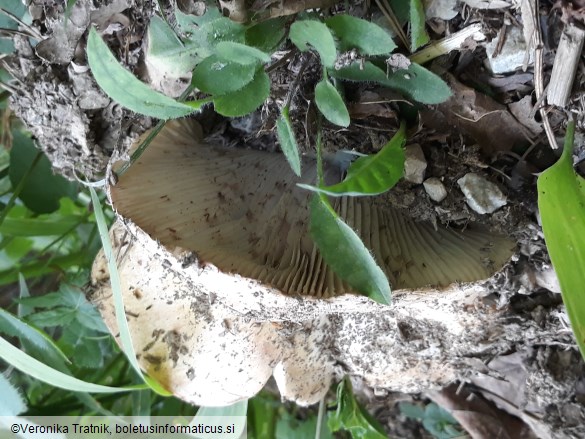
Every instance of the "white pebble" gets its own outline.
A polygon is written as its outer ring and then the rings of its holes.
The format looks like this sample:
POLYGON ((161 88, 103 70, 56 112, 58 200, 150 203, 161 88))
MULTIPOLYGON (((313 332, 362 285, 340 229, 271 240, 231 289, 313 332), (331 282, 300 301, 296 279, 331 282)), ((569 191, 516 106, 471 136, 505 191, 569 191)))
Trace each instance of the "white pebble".
POLYGON ((424 181, 423 185, 425 190, 431 199, 436 202, 440 202, 446 198, 447 192, 443 183, 436 177, 432 177, 424 181))
POLYGON ((470 208, 480 214, 492 213, 499 208, 507 204, 506 196, 501 191, 498 186, 479 175, 474 173, 468 173, 457 181, 462 191, 466 198, 466 202, 470 208))
POLYGON ((404 177, 407 181, 418 184, 423 183, 425 170, 426 170, 427 164, 424 154, 419 144, 414 144, 406 146, 405 151, 404 177))

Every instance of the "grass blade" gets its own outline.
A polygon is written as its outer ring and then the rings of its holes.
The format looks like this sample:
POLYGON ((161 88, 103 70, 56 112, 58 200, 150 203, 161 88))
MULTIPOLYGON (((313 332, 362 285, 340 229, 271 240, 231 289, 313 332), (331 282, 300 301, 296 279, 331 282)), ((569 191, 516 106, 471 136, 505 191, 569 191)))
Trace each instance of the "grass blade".
POLYGON ((154 380, 143 374, 136 359, 136 355, 125 314, 120 280, 106 222, 100 201, 94 189, 90 187, 90 191, 99 233, 102 241, 103 250, 108 263, 108 267, 113 295, 119 335, 123 350, 129 362, 139 376, 156 392, 164 396, 168 396, 171 394, 154 380))
POLYGON ((323 187, 317 187, 305 184, 297 184, 300 187, 333 196, 345 196, 376 195, 385 192, 395 185, 403 175, 405 156, 403 148, 405 141, 405 127, 404 122, 395 135, 377 154, 360 158, 351 165, 345 180, 335 185, 323 187))
POLYGON ((581 354, 585 358, 585 218, 585 180, 576 174, 573 168, 572 157, 575 123, 573 120, 568 124, 563 154, 558 162, 542 173, 537 180, 538 194, 538 203, 546 245, 561 287, 562 296, 581 354))
POLYGON ((18 349, 8 342, 4 338, 0 337, 0 357, 17 369, 30 376, 55 387, 77 392, 104 393, 114 393, 144 389, 144 385, 136 386, 115 388, 86 382, 61 372, 46 365, 18 349))

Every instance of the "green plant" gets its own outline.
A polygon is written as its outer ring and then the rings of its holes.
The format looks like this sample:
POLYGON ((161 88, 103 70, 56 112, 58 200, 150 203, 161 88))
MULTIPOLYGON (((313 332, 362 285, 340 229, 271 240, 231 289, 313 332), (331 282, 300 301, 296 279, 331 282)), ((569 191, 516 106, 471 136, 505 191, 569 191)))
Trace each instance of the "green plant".
MULTIPOLYGON (((233 22, 219 15, 216 9, 211 8, 203 17, 190 16, 176 10, 177 21, 182 39, 161 19, 153 17, 148 31, 150 42, 146 57, 151 66, 165 70, 166 74, 178 76, 192 73, 192 87, 210 96, 196 101, 181 103, 152 90, 119 65, 96 31, 92 29, 88 43, 88 60, 96 81, 110 97, 134 111, 164 119, 183 116, 212 101, 216 111, 225 116, 242 116, 256 109, 270 94, 270 80, 263 67, 285 36, 284 21, 279 19, 247 26, 233 22), (274 37, 266 39, 259 38, 259 32, 269 30, 274 37)), ((314 96, 316 107, 329 122, 344 127, 350 125, 350 117, 343 98, 342 80, 374 82, 399 90, 408 96, 423 103, 441 102, 450 95, 449 89, 439 78, 422 67, 412 64, 405 70, 385 72, 378 66, 396 47, 388 33, 377 25, 359 18, 343 14, 321 20, 317 14, 306 15, 291 24, 287 38, 301 51, 317 51, 322 69, 322 79, 316 84, 314 96), (343 54, 354 50, 361 60, 344 65, 337 65, 343 54)), ((320 196, 311 204, 312 235, 326 260, 338 274, 356 289, 383 303, 390 301, 390 288, 384 275, 358 237, 335 213, 326 198, 320 196), (355 264, 365 276, 349 276, 335 248, 339 242, 352 253, 357 252, 355 264), (324 239, 327 224, 337 224, 336 233, 324 239)), ((352 165, 344 182, 326 189, 322 185, 302 187, 330 195, 349 195, 354 196, 378 194, 391 188, 402 176, 404 157, 401 147, 404 140, 404 127, 394 140, 376 156, 361 158, 352 165)), ((294 172, 301 176, 300 157, 289 114, 292 91, 281 110, 276 126, 281 148, 294 172)))
POLYGON ((566 134, 564 148, 562 155, 558 162, 540 175, 537 182, 538 192, 538 203, 546 245, 561 287, 562 296, 581 354, 585 359, 585 303, 584 299, 585 269, 585 180, 574 171, 572 157, 575 127, 575 123, 572 119, 568 124, 566 134))
POLYGON ((465 434, 460 431, 460 426, 450 413, 434 403, 429 403, 423 408, 418 405, 403 403, 399 406, 402 414, 409 418, 415 419, 421 421, 425 429, 437 439, 449 439, 463 436, 465 434))
POLYGON ((351 433, 353 439, 383 439, 387 437, 382 427, 358 402, 353 394, 351 383, 347 377, 337 386, 337 398, 334 404, 335 411, 329 413, 328 422, 329 428, 333 431, 345 430, 351 433))

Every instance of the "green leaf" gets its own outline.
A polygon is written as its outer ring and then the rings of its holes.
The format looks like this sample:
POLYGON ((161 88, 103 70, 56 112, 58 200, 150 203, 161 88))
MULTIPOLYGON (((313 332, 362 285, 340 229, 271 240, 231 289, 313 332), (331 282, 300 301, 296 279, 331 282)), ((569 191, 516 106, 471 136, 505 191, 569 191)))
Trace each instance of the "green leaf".
POLYGON ((361 407, 354 397, 351 384, 347 377, 338 385, 337 392, 337 402, 336 400, 337 409, 333 412, 329 412, 328 425, 332 431, 346 430, 350 432, 353 439, 386 439, 387 436, 382 427, 376 420, 372 418, 366 410, 361 407))
POLYGON ((0 226, 0 233, 4 235, 17 236, 59 236, 71 231, 75 227, 86 221, 82 218, 70 216, 71 217, 45 218, 15 218, 7 217, 0 226))
POLYGON ((408 69, 398 70, 390 74, 386 80, 380 83, 398 91, 407 97, 424 104, 438 104, 447 100, 452 94, 448 86, 440 77, 421 66, 412 62, 408 69))
POLYGON ((179 77, 187 75, 195 66, 200 59, 198 55, 199 47, 191 42, 184 44, 179 40, 175 33, 164 20, 157 16, 153 16, 148 27, 147 35, 148 39, 148 43, 145 57, 149 64, 155 66, 170 75, 179 77))
POLYGON ((428 43, 430 39, 425 29, 425 20, 426 20, 424 7, 421 0, 410 0, 410 26, 411 48, 412 53, 418 48, 428 43))
POLYGON ((194 109, 162 94, 155 91, 135 77, 119 63, 98 34, 96 30, 92 27, 89 34, 87 46, 87 55, 90 68, 97 83, 108 96, 123 106, 135 112, 160 119, 166 119, 182 117, 194 112, 194 109))
POLYGON ((337 90, 327 79, 324 79, 318 83, 315 89, 315 102, 318 108, 328 121, 336 125, 347 127, 350 123, 350 118, 349 113, 341 96, 337 90))
MULTIPOLYGON (((59 208, 59 200, 63 197, 75 197, 78 187, 64 178, 53 173, 51 165, 47 157, 43 155, 27 178, 21 191, 19 197, 28 208, 37 213, 49 213, 55 211, 59 208)), ((24 177, 33 161, 39 152, 31 139, 18 130, 13 130, 13 147, 10 153, 10 163, 9 174, 13 187, 17 186, 24 177)))
MULTIPOLYGON (((302 420, 296 418, 286 411, 277 421, 276 430, 276 439, 287 439, 310 438, 316 437, 315 435, 317 427, 317 419, 314 415, 302 420)), ((333 435, 326 426, 322 428, 320 438, 323 439, 333 439, 333 435)))
POLYGON ((326 25, 334 32, 336 37, 340 40, 340 47, 342 51, 348 51, 356 48, 364 55, 381 55, 391 53, 396 47, 391 37, 386 31, 374 23, 348 15, 341 14, 331 17, 325 21, 326 25))
POLYGON ((418 405, 407 403, 400 403, 399 406, 400 412, 407 417, 418 420, 422 420, 425 415, 425 410, 418 405))
POLYGON ((120 278, 116 263, 116 259, 112 247, 105 218, 100 201, 94 189, 89 187, 99 233, 102 242, 103 250, 107 262, 115 310, 116 318, 122 349, 127 359, 138 375, 150 388, 160 395, 167 396, 171 395, 162 385, 153 379, 143 374, 138 363, 127 321, 126 319, 120 278))
POLYGON ((283 108, 281 115, 276 123, 277 130, 277 134, 281 149, 285 156, 293 171, 297 176, 301 177, 301 165, 299 151, 295 136, 290 121, 288 113, 288 108, 283 108))
POLYGON ((243 116, 252 112, 262 105, 268 97, 270 93, 270 81, 268 76, 263 69, 257 70, 253 80, 243 88, 235 92, 230 93, 226 95, 214 98, 215 111, 220 114, 229 117, 236 117, 243 116))
POLYGON ((333 196, 343 196, 376 195, 385 192, 395 185, 403 175, 405 156, 403 148, 405 141, 405 127, 403 123, 399 130, 391 140, 375 155, 358 158, 349 168, 346 178, 341 182, 331 186, 321 187, 316 187, 304 184, 298 184, 300 187, 333 196))
POLYGON ((248 46, 254 47, 264 52, 271 53, 276 50, 277 46, 281 43, 285 35, 285 17, 278 17, 273 19, 267 20, 251 26, 245 31, 245 41, 248 46))
POLYGON ((210 55, 212 53, 218 43, 225 41, 229 41, 239 43, 245 43, 245 34, 246 30, 244 26, 225 17, 221 17, 216 19, 208 21, 202 25, 192 36, 191 40, 195 41, 204 49, 208 50, 210 55))
POLYGON ((0 413, 4 416, 16 416, 26 411, 27 409, 26 401, 21 394, 19 389, 12 384, 4 374, 0 374, 0 395, 3 395, 0 399, 0 413))
POLYGON ((241 89, 253 80, 257 67, 254 65, 243 65, 233 62, 229 62, 221 59, 216 55, 212 55, 201 62, 193 71, 192 84, 203 92, 215 95, 224 95, 241 89))
POLYGON ((408 68, 391 72, 387 77, 384 70, 367 60, 362 66, 360 63, 354 63, 349 66, 336 70, 331 70, 328 72, 331 76, 342 79, 353 81, 374 81, 400 92, 406 97, 424 104, 436 104, 446 101, 451 95, 451 91, 448 86, 440 77, 414 62, 408 68))
POLYGON ((186 33, 190 33, 194 32, 197 28, 204 25, 209 22, 222 18, 222 16, 218 8, 214 7, 208 7, 206 11, 202 16, 198 16, 190 14, 186 14, 181 11, 178 7, 175 7, 175 15, 178 27, 181 32, 186 33))
POLYGON ((114 387, 104 386, 86 382, 56 370, 48 366, 28 355, 12 345, 0 336, 0 357, 5 361, 20 371, 52 386, 76 392, 105 393, 116 393, 142 389, 146 386, 114 387))
POLYGON ((270 62, 270 56, 262 51, 253 47, 248 46, 244 44, 226 41, 217 44, 216 49, 216 53, 222 60, 244 65, 255 65, 259 62, 266 63, 270 62))
POLYGON ((30 322, 38 326, 44 327, 65 326, 71 323, 75 318, 75 311, 70 309, 62 308, 57 308, 48 310, 40 311, 30 315, 28 319, 30 322))
POLYGON ((100 347, 100 343, 96 340, 90 339, 84 336, 75 347, 72 358, 76 366, 82 368, 97 369, 103 367, 104 357, 100 347))
POLYGON ((369 61, 362 63, 357 62, 337 70, 333 69, 328 71, 328 74, 336 78, 352 81, 364 81, 383 82, 387 80, 386 73, 381 69, 369 61))
POLYGON ((378 302, 386 304, 390 303, 391 290, 387 278, 359 237, 337 214, 323 195, 315 195, 310 204, 310 234, 319 249, 324 260, 339 277, 348 283, 351 287, 378 302))
POLYGON ((581 354, 585 360, 585 292, 583 288, 585 280, 585 180, 573 171, 572 158, 575 122, 571 120, 567 127, 564 149, 563 153, 559 161, 541 174, 537 180, 538 196, 538 203, 546 245, 554 268, 559 280, 563 299, 581 354))
POLYGON ((56 364, 63 364, 70 363, 68 359, 65 355, 47 334, 40 330, 30 325, 22 320, 0 308, 0 331, 6 335, 20 338, 22 342, 25 340, 42 352, 44 356, 48 357, 56 364))
POLYGON ((318 21, 312 20, 295 21, 290 28, 289 37, 294 44, 302 51, 306 51, 310 49, 309 45, 317 51, 321 58, 321 63, 327 67, 332 67, 336 61, 337 53, 334 39, 328 27, 324 24, 318 21))

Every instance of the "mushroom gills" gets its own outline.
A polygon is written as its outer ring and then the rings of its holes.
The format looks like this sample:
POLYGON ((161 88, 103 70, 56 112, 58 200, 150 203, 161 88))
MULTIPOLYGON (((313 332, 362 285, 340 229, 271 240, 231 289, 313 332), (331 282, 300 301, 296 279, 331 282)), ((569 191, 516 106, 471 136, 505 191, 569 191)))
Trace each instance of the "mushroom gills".
MULTIPOLYGON (((202 263, 211 264, 223 271, 257 279, 286 293, 325 297, 355 292, 327 266, 309 235, 309 200, 313 194, 296 186, 298 182, 313 183, 316 179, 316 162, 303 157, 303 178, 296 178, 282 154, 206 145, 202 141, 195 121, 183 120, 169 122, 137 162, 124 173, 110 190, 112 204, 120 216, 131 221, 171 251, 177 247, 195 252, 202 263)), ((503 266, 513 253, 515 245, 510 239, 473 224, 464 231, 441 227, 437 230, 429 223, 418 223, 395 210, 374 205, 371 197, 341 197, 333 199, 333 206, 340 215, 360 236, 388 277, 394 289, 415 289, 429 286, 445 287, 455 282, 471 282, 488 278, 503 266)), ((326 180, 334 183, 340 173, 336 166, 325 166, 326 180)))

